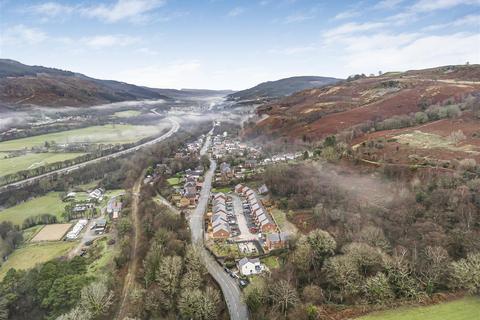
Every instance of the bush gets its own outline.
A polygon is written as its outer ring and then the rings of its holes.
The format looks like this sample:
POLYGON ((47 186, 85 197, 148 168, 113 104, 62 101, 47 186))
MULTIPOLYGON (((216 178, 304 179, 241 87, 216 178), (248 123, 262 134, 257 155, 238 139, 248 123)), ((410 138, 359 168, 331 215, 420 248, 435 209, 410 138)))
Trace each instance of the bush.
POLYGON ((382 304, 386 303, 390 301, 394 298, 394 294, 391 288, 387 278, 384 273, 377 273, 377 275, 367 278, 365 282, 364 289, 365 296, 368 302, 372 304, 382 304))

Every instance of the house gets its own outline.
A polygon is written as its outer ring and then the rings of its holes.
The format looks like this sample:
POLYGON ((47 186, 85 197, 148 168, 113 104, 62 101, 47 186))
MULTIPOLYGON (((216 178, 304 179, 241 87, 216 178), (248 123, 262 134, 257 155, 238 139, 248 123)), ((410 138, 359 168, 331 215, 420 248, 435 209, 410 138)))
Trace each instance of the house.
POLYGON ((95 234, 103 234, 105 231, 107 223, 105 219, 101 218, 103 219, 99 219, 95 222, 94 229, 95 234))
POLYGON ((249 275, 253 275, 261 273, 263 270, 262 266, 259 259, 258 258, 252 259, 250 259, 246 257, 245 257, 238 261, 237 265, 239 270, 241 274, 245 276, 249 275))
POLYGON ((231 178, 233 177, 233 171, 228 163, 224 162, 220 164, 220 172, 223 180, 226 181, 231 178))
POLYGON ((245 188, 242 184, 238 184, 234 187, 236 188, 234 189, 236 193, 241 194, 242 194, 244 188, 245 188))
POLYGON ((245 167, 248 168, 255 168, 257 165, 257 160, 253 159, 249 159, 245 161, 245 167))
POLYGON ((260 230, 264 233, 275 232, 277 228, 277 227, 271 220, 267 218, 268 219, 263 220, 259 222, 260 228, 260 230))
POLYGON ((218 219, 221 220, 217 222, 213 225, 212 230, 212 238, 215 239, 222 239, 224 240, 230 237, 230 232, 229 227, 227 222, 223 221, 223 219, 218 219))
POLYGON ((264 194, 268 193, 269 190, 268 189, 266 185, 264 183, 258 190, 259 194, 264 194))
POLYGON ((285 248, 287 246, 288 242, 288 234, 284 232, 276 232, 278 233, 273 233, 267 234, 266 239, 266 246, 269 250, 285 248))

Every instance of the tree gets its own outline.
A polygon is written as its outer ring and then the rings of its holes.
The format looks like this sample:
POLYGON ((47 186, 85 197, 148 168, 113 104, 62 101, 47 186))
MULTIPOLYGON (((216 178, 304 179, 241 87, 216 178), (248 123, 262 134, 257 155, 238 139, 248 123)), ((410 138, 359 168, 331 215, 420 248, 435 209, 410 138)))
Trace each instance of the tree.
POLYGON ((469 254, 467 258, 451 263, 451 286, 454 288, 465 289, 472 293, 476 294, 480 294, 480 253, 473 254, 469 254))
POLYGON ((182 269, 182 259, 178 256, 167 256, 161 261, 157 275, 156 281, 159 285, 166 298, 164 302, 164 306, 166 310, 172 310, 174 306, 175 299, 179 285, 181 271, 182 269))
POLYGON ((144 267, 144 275, 145 287, 149 288, 148 287, 156 280, 158 271, 163 254, 164 250, 162 245, 158 241, 153 241, 143 263, 144 267))
POLYGON ((364 289, 365 296, 368 302, 374 304, 383 304, 390 301, 394 298, 394 294, 391 288, 387 278, 384 273, 378 273, 375 276, 367 278, 365 282, 364 289))
POLYGON ((331 289, 338 291, 338 300, 342 302, 350 298, 355 296, 359 293, 361 286, 362 278, 353 259, 347 255, 338 255, 327 260, 324 267, 325 271, 325 277, 331 289))
POLYGON ((320 270, 325 259, 333 255, 336 247, 336 243, 333 237, 327 232, 320 229, 315 229, 308 234, 301 237, 298 242, 296 250, 294 254, 294 259, 302 269, 306 271, 312 268, 316 271, 320 270))
POLYGON ((220 297, 219 292, 209 287, 207 287, 205 293, 198 289, 188 290, 190 289, 185 289, 182 293, 178 302, 178 308, 183 319, 202 320, 217 319, 218 315, 218 306, 220 302, 220 297))
POLYGON ((113 302, 114 296, 113 291, 109 290, 104 280, 100 280, 102 281, 94 282, 83 288, 81 292, 81 304, 84 309, 89 311, 92 315, 94 317, 104 314, 108 311, 113 302))
POLYGON ((299 302, 298 294, 296 290, 288 281, 284 280, 280 280, 272 285, 270 289, 270 298, 275 308, 279 309, 286 317, 288 309, 296 306, 299 302))
POLYGON ((0 301, 0 320, 7 320, 9 315, 8 303, 7 299, 3 298, 1 298, 0 301))
POLYGON ((440 285, 442 279, 446 272, 447 268, 444 267, 448 265, 449 260, 449 256, 447 251, 443 247, 437 246, 433 247, 428 245, 424 250, 424 262, 421 268, 421 278, 423 281, 426 288, 426 291, 429 295, 435 291, 436 287, 440 285))
POLYGON ((91 320, 93 317, 91 312, 81 307, 75 307, 69 312, 63 315, 59 316, 56 320, 91 320))
POLYGON ((250 311, 254 312, 258 310, 265 302, 267 296, 266 287, 264 282, 260 277, 259 281, 254 282, 245 288, 244 293, 244 300, 246 304, 250 311))

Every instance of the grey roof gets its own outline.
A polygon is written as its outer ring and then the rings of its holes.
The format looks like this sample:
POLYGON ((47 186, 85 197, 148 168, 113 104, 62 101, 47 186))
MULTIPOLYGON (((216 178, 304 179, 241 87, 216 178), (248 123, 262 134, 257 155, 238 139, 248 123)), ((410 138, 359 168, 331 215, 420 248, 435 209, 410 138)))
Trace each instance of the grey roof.
POLYGON ((260 263, 260 262, 259 258, 248 259, 250 258, 247 257, 245 257, 238 261, 238 265, 240 268, 244 266, 246 264, 250 262, 251 263, 255 264, 260 263))

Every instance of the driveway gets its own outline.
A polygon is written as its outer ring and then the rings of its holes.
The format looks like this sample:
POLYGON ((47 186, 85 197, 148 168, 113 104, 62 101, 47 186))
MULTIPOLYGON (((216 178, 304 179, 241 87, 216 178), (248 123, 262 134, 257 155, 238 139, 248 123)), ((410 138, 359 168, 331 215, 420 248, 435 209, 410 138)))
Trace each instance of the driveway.
POLYGON ((98 220, 102 219, 102 217, 98 217, 100 218, 91 219, 88 224, 84 227, 84 229, 80 235, 81 237, 80 241, 77 246, 70 251, 68 255, 68 258, 72 258, 80 254, 81 250, 85 245, 88 241, 92 241, 100 237, 104 236, 104 234, 97 235, 91 228, 95 225, 98 220))
POLYGON ((241 200, 239 196, 235 194, 231 194, 233 201, 234 211, 237 219, 238 227, 239 225, 240 235, 236 237, 235 236, 235 240, 245 241, 250 240, 258 240, 258 237, 250 232, 248 224, 248 219, 245 215, 243 211, 242 201, 241 200))

